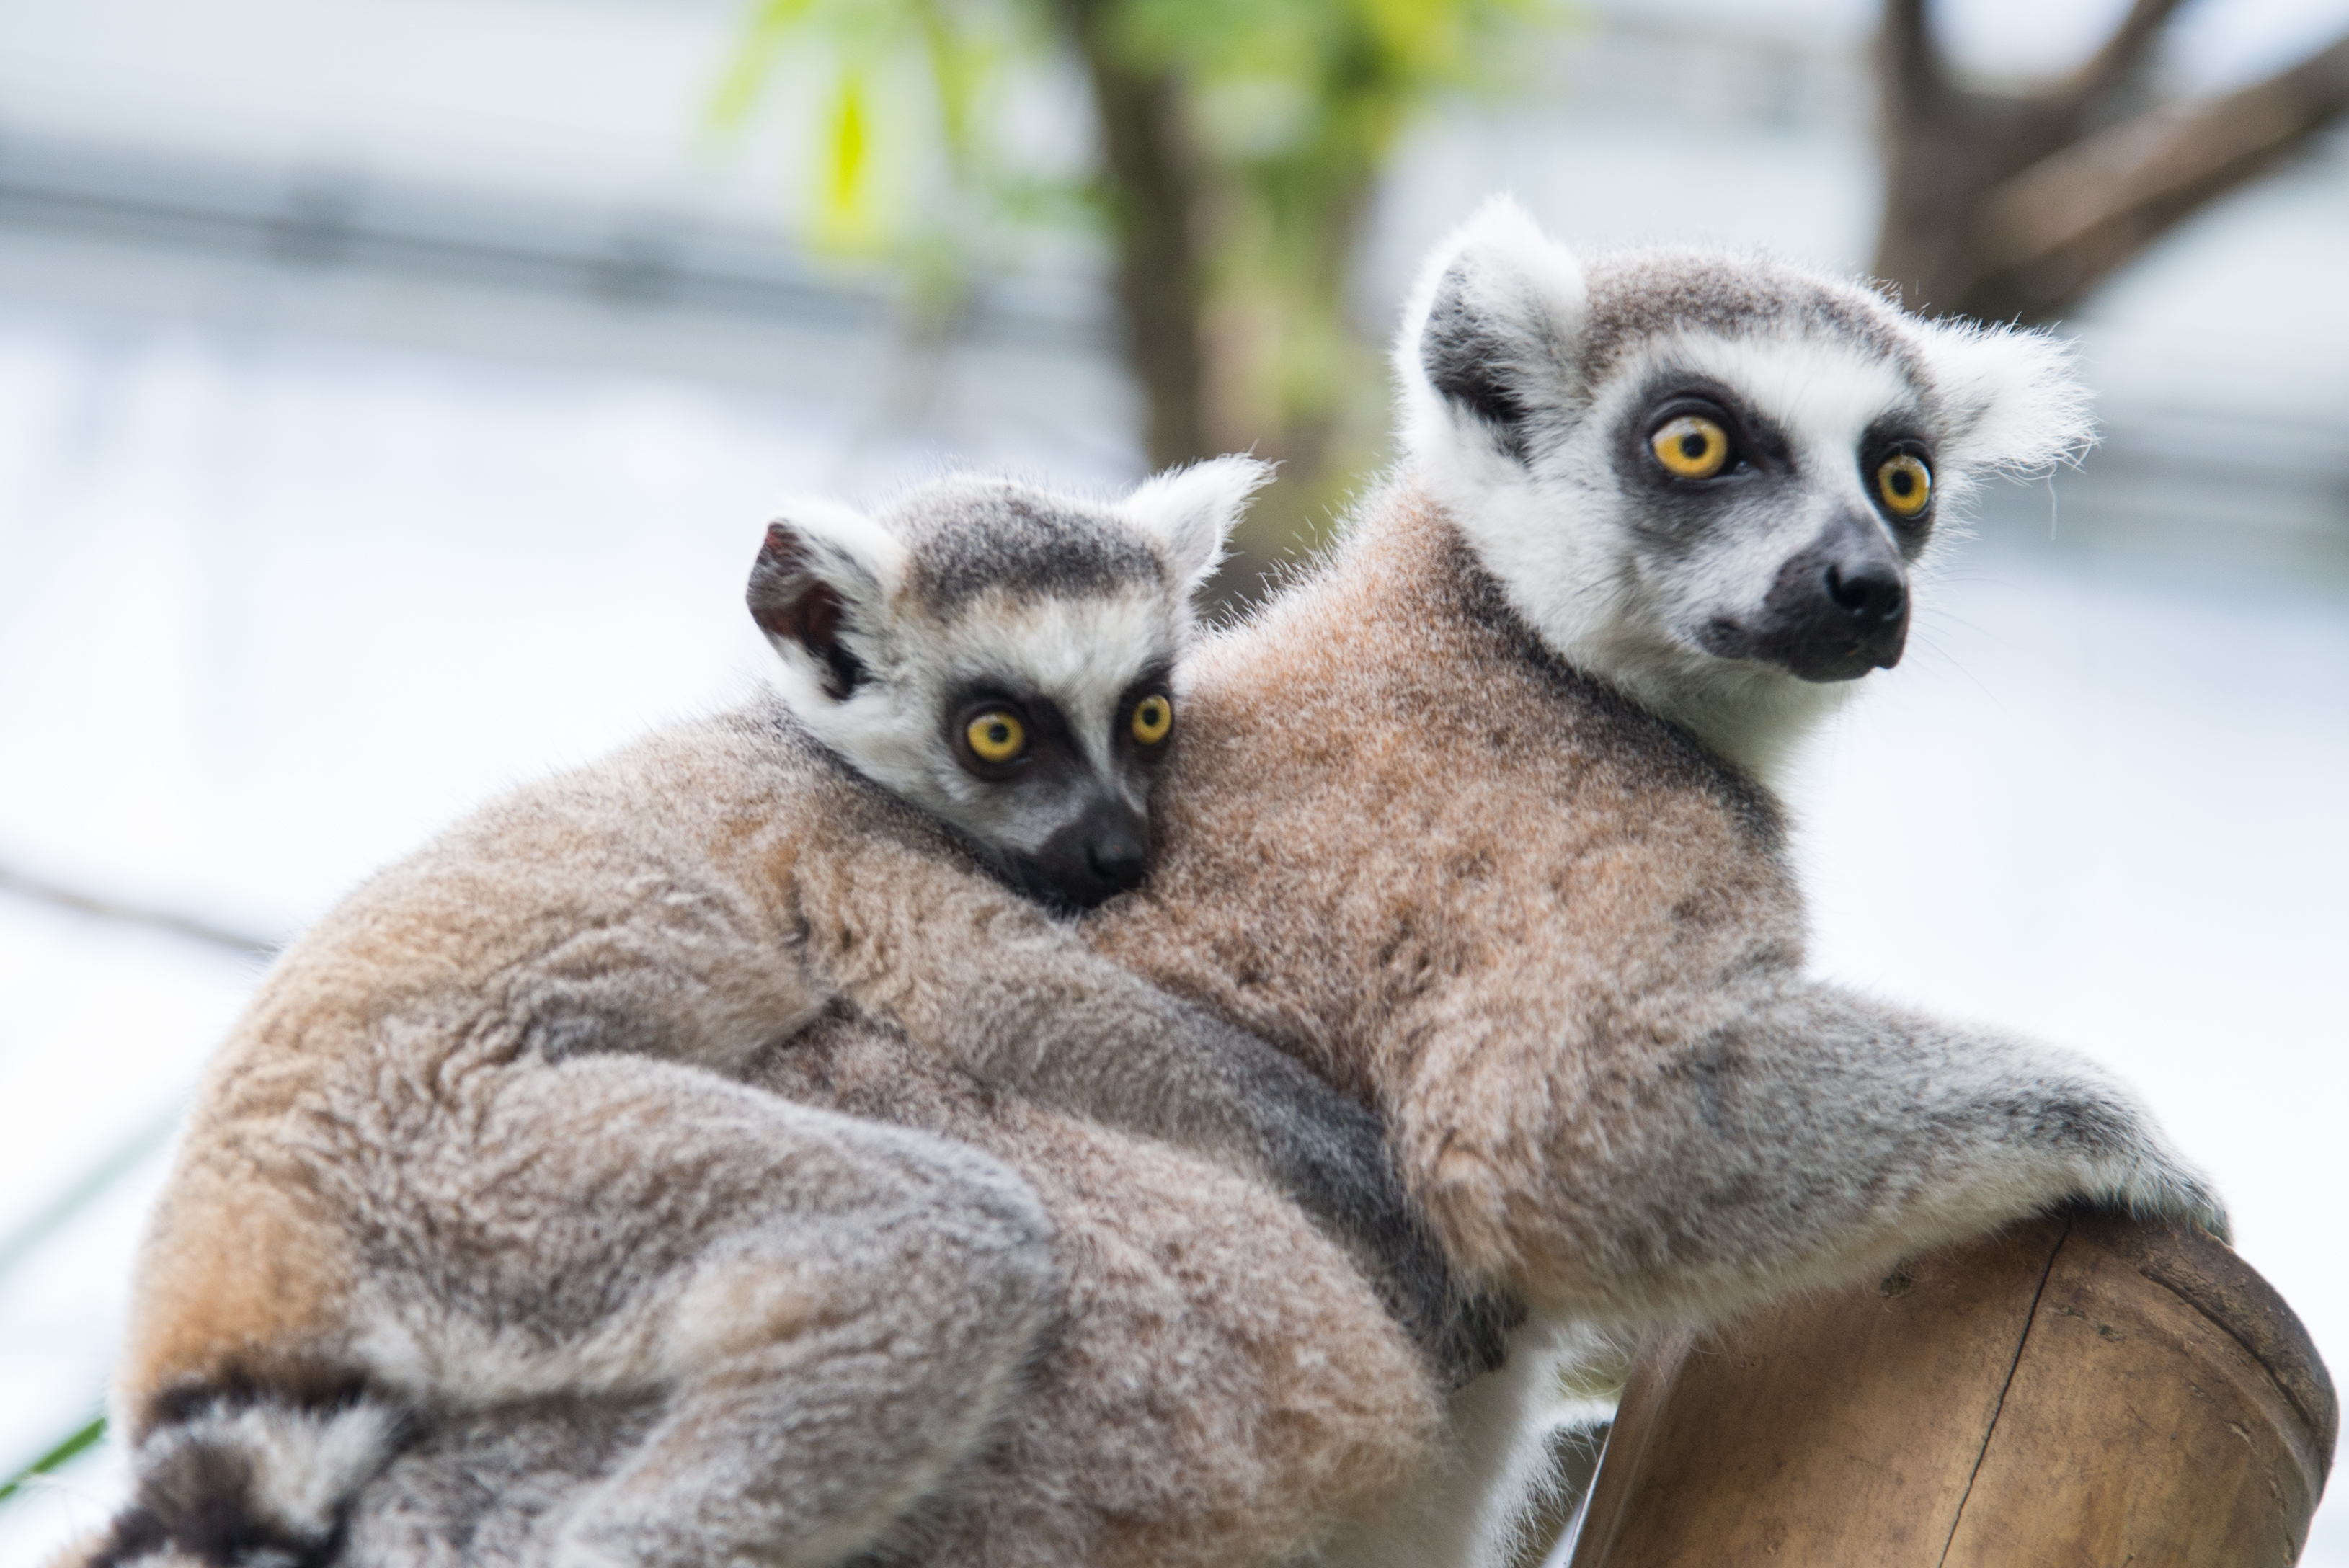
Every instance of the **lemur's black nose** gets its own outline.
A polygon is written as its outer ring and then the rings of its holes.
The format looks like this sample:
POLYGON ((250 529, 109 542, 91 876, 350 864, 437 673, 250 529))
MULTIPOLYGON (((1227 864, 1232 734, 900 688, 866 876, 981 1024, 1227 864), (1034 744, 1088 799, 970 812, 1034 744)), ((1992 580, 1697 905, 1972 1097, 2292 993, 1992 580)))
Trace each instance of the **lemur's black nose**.
POLYGON ((1151 849, 1149 822, 1143 813, 1123 800, 1104 795, 1092 800, 1078 816, 1057 830, 1033 853, 1022 858, 1018 869, 1020 879, 1034 892, 1049 900, 1079 908, 1088 908, 1140 885, 1148 871, 1151 849))
POLYGON ((1112 885, 1116 891, 1127 891, 1142 883, 1148 866, 1149 848, 1146 840, 1123 824, 1107 830, 1087 846, 1087 857, 1091 869, 1102 882, 1112 885))
POLYGON ((1869 631, 1900 615, 1906 605, 1905 585, 1899 570, 1879 561, 1867 561, 1851 569, 1833 561, 1826 567, 1824 582, 1826 596, 1850 618, 1856 630, 1869 631))
POLYGON ((1805 679, 1822 682, 1851 679, 1898 662, 1905 645, 1909 607, 1904 564, 1885 529, 1868 514, 1857 511, 1832 518, 1823 530, 1783 563, 1758 611, 1716 619, 1706 644, 1716 654, 1775 664, 1805 679))

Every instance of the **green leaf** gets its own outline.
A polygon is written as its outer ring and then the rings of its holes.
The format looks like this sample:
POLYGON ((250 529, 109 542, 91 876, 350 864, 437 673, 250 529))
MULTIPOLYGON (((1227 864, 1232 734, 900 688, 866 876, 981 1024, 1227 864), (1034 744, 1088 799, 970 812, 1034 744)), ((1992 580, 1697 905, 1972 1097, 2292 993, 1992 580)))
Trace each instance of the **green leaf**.
POLYGON ((29 1480, 55 1470, 99 1443, 104 1438, 108 1423, 105 1415, 101 1413, 91 1418, 75 1431, 11 1476, 0 1489, 0 1503, 5 1502, 20 1492, 29 1480))
POLYGON ((868 88, 863 72, 851 70, 842 72, 833 111, 825 130, 818 224, 825 244, 850 251, 870 247, 874 230, 870 167, 868 88))

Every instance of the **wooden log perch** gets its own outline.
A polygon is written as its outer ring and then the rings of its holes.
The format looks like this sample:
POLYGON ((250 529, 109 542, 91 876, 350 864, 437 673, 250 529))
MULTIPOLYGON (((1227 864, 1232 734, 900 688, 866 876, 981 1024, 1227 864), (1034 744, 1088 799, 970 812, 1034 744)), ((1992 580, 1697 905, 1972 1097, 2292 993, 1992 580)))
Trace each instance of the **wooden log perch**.
POLYGON ((2301 1323, 2265 1281, 2218 1241, 2098 1211, 2044 1218, 1912 1260, 1881 1282, 1785 1305, 1725 1332, 1677 1336, 1645 1347, 1636 1363, 1593 1486, 1571 1568, 1736 1568, 1760 1564, 1859 1568, 2286 1568, 2297 1559, 2331 1464, 2339 1416, 2333 1383, 2301 1323))

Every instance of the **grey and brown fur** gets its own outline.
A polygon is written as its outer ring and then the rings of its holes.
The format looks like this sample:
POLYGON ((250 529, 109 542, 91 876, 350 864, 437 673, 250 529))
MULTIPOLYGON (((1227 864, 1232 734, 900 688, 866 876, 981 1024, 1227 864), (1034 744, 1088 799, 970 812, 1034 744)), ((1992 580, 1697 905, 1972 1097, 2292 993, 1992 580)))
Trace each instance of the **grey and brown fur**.
MULTIPOLYGON (((2039 339, 1918 324, 1859 287, 1710 253, 1635 253, 1581 266, 1502 210, 1440 253, 1403 339, 1408 459, 1329 562, 1200 656, 1185 705, 1185 745, 1160 797, 1160 864, 1149 887, 1092 917, 1096 948, 1257 1030, 1384 1114, 1404 1174, 1455 1269, 1531 1306, 1534 1335, 1713 1318, 1775 1294, 1864 1274, 1909 1251, 2076 1195, 2216 1223, 2216 1201, 2122 1087, 2077 1057, 1882 1005, 1805 975, 1803 911, 1777 803, 1758 775, 1823 705, 1817 685, 1708 630, 1769 631, 1770 592, 1827 531, 1853 542, 1864 442, 1890 417, 1931 456, 1942 499, 1929 530, 1885 531, 1905 581, 1971 482, 2060 456, 2082 433, 2069 377, 2039 339), (1692 388, 1730 400, 1775 446, 1747 481, 1676 493, 1638 464, 1649 409, 1692 388)), ((978 1469, 934 1492, 905 1555, 936 1563, 1140 1562, 1152 1547, 1104 1529, 1082 1553, 1037 1522, 1073 1494, 1113 1495, 1146 1457, 1156 1540, 1183 1563, 1271 1563, 1317 1541, 1327 1561, 1460 1563, 1496 1550, 1510 1425, 1539 1402, 1535 1355, 1454 1395, 1444 1429, 1392 1414, 1439 1398, 1359 1273, 1308 1281, 1319 1313, 1284 1326, 1302 1253, 1278 1229, 1261 1248, 1200 1256, 1183 1326, 1349 1371, 1340 1386, 1400 1401, 1384 1413, 1329 1401, 1307 1419, 1146 1337, 1129 1357, 1044 1354, 1055 1399, 1019 1403, 978 1469), (1245 1451, 1272 1483, 1237 1491, 1226 1461, 1245 1451), (1339 1467, 1374 1484, 1289 1484, 1339 1467)), ((1019 1169, 1080 1171, 1099 1200, 1083 1248, 1146 1247, 1189 1199, 1144 1205, 1116 1159, 1080 1167, 1003 1122, 960 1119, 877 1074, 823 1064, 905 1048, 869 1036, 771 1065, 778 1088, 985 1143, 1019 1169)), ((533 1546, 492 1496, 450 1502, 465 1470, 506 1450, 492 1423, 444 1430, 369 1491, 354 1539, 356 1562, 412 1562, 436 1529, 533 1546)), ((1071 1309, 1055 1345, 1118 1346, 1113 1291, 1071 1309)), ((1282 1206, 1250 1177, 1187 1215, 1205 1229, 1246 1189, 1251 1227, 1282 1206)), ((527 1494, 559 1522, 572 1495, 558 1484, 527 1494)), ((1873 661, 1889 653, 1888 615, 1872 612, 1873 661)), ((545 1427, 512 1441, 559 1447, 545 1427)))
POLYGON ((1288 1462, 1279 1422, 1423 1426, 1430 1415, 1419 1355, 1341 1281, 1396 1263, 1395 1305, 1433 1322, 1449 1306, 1370 1115, 1278 1052, 1109 963, 1006 880, 1081 904, 1134 872, 1132 840, 1156 763, 1123 740, 1138 692, 1164 691, 1190 629, 1188 598, 1260 470, 1238 460, 1167 477, 1119 503, 1091 505, 997 480, 941 481, 876 519, 812 505, 771 530, 750 596, 784 663, 786 697, 670 730, 492 805, 359 889, 281 958, 211 1066, 142 1250, 116 1400, 138 1492, 94 1563, 327 1563, 347 1546, 350 1502, 401 1448, 484 1411, 523 1433, 532 1412, 583 1400, 642 1419, 537 1547, 552 1563, 831 1563, 885 1544, 950 1477, 980 1463, 1036 1372, 1092 1344, 1099 1294, 1149 1304, 1120 1334, 1202 1364, 1201 1394, 1237 1411, 1243 1387, 1285 1413, 1262 1429, 1216 1417, 1184 1439, 1139 1439, 1135 1457, 1165 1473, 1222 1464, 1244 1516, 1249 1494, 1358 1486, 1288 1462), (1358 1366, 1301 1361, 1264 1323, 1192 1316, 1221 1259, 1277 1238, 1286 1284, 1249 1309, 1373 1345, 1358 1366), (1036 765, 978 780, 944 756, 973 698, 1027 715, 1036 765), (1137 1253, 1088 1232, 1156 1206, 1187 1251, 1137 1253), (888 1123, 840 1087, 878 1051, 888 1123), (1292 1186, 1328 1233, 1272 1192, 1292 1186), (1028 1148, 1026 1173, 986 1150, 1028 1148))
MULTIPOLYGON (((1806 632, 1783 657, 1848 674, 1822 574, 1852 549, 1907 587, 1971 486, 2062 456, 2084 436, 2077 388, 2044 339, 1917 322, 1869 291, 1794 269, 1702 252, 1630 253, 1582 267, 1506 208, 1485 214, 1432 263, 1402 348, 1408 459, 1324 566, 1195 660, 1185 751, 1160 801, 1160 861, 1148 888, 1092 917, 1096 947, 1278 1043, 1382 1113, 1411 1189, 1458 1273, 1532 1309, 1521 1345, 1722 1316, 1775 1295, 1864 1275, 1908 1253, 2076 1195, 2220 1225, 2217 1200, 2121 1084, 2075 1055, 1882 1004, 1805 975, 1803 908, 1778 804, 1759 774, 1824 706, 1821 681, 1706 641, 1723 622, 1757 637, 1789 621, 1806 632), (1757 447, 1751 469, 1685 492, 1657 485, 1643 461, 1647 411, 1692 392, 1721 398, 1757 447), (1930 457, 1940 500, 1898 528, 1873 505, 1867 465, 1888 438, 1930 457)), ((1420 1478, 1323 1524, 1340 1561, 1455 1562, 1496 1549, 1511 1500, 1490 1494, 1508 1443, 1485 1428, 1522 1418, 1554 1363, 1532 1354, 1454 1397, 1446 1446, 1397 1433, 1392 1457, 1420 1478)), ((1892 662, 1897 627, 1880 602, 1851 634, 1871 665, 1892 662)))
MULTIPOLYGON (((1330 1243, 1281 1193, 1218 1162, 998 1091, 943 1069, 898 1034, 842 1020, 769 1056, 753 1080, 792 1099, 966 1141, 1027 1179, 1051 1221, 1063 1276, 1060 1309, 985 1440, 860 1562, 1122 1568, 1285 1561, 1313 1546, 1330 1524, 1410 1479, 1437 1446, 1443 1387, 1346 1253, 1330 1243)), ((512 1407, 434 1424, 363 1492, 350 1526, 347 1563, 400 1567, 542 1563, 567 1518, 641 1442, 662 1407, 603 1399, 512 1407)), ((901 1308, 952 1314, 957 1304, 926 1297, 901 1308)))
MULTIPOLYGON (((2055 460, 2084 437, 2078 394, 2054 346, 2028 335, 1917 322, 1870 292, 1785 267, 1704 252, 1635 252, 1581 265, 1506 206, 1487 211, 1431 264, 1400 354, 1408 459, 1324 570, 1200 657, 1190 703, 1191 745, 1162 809, 1162 862, 1145 899, 1105 910, 1093 930, 1100 949, 1279 1043, 1383 1113, 1410 1186, 1458 1273, 1532 1309, 1524 1338, 1719 1318, 1771 1295, 1862 1276, 1905 1253, 2075 1196, 2222 1227, 2217 1199, 2125 1087, 2085 1058, 1996 1032, 1951 1026, 1806 975, 1802 899, 1765 772, 1837 687, 1788 666, 1844 677, 1897 659, 1907 594, 1952 504, 1997 471, 2055 460), (1713 400, 1755 446, 1751 464, 1701 485, 1666 483, 1646 444, 1652 421, 1692 396, 1713 400), (1890 439, 1930 459, 1940 499, 1920 519, 1895 520, 1869 493, 1871 465, 1890 439), (1903 597, 1839 609, 1828 565, 1888 573, 1903 597), (1792 625, 1803 637, 1766 655, 1753 645, 1792 625)), ((1346 1539, 1345 1561, 1448 1562, 1493 1547, 1508 1503, 1454 1473, 1346 1539)), ((1458 1425, 1510 1418, 1527 1405, 1485 1387, 1454 1401, 1458 1425)), ((1493 1380, 1522 1387, 1548 1369, 1526 1356, 1493 1380)))

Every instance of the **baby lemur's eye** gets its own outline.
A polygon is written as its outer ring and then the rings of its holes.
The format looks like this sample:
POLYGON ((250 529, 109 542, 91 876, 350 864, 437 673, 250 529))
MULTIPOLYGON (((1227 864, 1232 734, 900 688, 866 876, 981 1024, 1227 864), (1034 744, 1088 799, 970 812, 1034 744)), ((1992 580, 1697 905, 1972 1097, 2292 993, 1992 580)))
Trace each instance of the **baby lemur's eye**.
POLYGON ((967 726, 965 738, 972 753, 983 762, 999 765, 1008 763, 1019 758, 1027 748, 1027 732, 1021 720, 1007 711, 992 708, 973 717, 967 726))
POLYGON ((1651 439, 1651 449, 1667 471, 1680 478, 1693 480, 1710 479, 1720 472, 1729 459, 1731 448, 1727 432, 1717 421, 1700 416, 1690 415, 1673 418, 1657 430, 1651 439))
POLYGON ((1155 747, 1164 742, 1171 732, 1174 717, 1171 702, 1164 695, 1154 694, 1143 697, 1134 707, 1130 726, 1134 740, 1145 747, 1155 747))
POLYGON ((1913 454, 1897 453, 1881 463, 1876 472, 1877 490, 1884 505, 1899 518, 1913 518, 1923 512, 1930 500, 1932 476, 1924 462, 1913 454))

